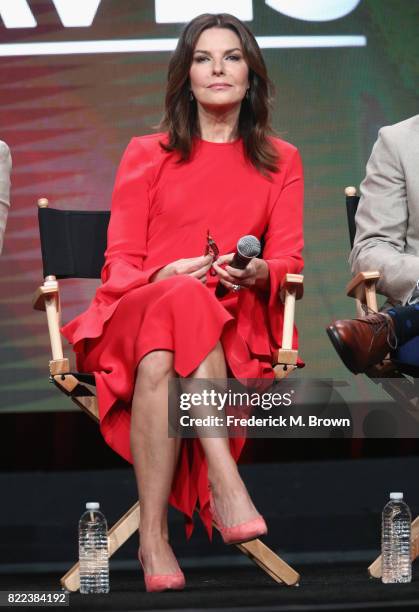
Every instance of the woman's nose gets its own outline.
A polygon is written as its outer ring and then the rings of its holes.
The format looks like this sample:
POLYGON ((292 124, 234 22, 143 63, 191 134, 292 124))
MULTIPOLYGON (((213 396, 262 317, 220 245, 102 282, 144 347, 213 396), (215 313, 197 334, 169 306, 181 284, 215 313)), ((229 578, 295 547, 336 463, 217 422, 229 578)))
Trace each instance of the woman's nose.
POLYGON ((214 74, 222 74, 224 70, 222 62, 217 62, 215 61, 213 65, 213 70, 214 74))

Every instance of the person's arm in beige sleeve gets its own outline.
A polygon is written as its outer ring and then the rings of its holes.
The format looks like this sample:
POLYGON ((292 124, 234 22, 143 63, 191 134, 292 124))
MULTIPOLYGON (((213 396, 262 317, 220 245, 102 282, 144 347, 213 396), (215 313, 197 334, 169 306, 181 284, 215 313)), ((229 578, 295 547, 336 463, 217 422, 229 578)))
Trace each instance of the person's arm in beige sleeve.
POLYGON ((350 260, 353 276, 361 271, 376 270, 380 272, 381 276, 376 289, 395 303, 405 304, 411 295, 419 278, 419 257, 415 248, 408 248, 419 236, 413 237, 412 215, 414 203, 408 200, 406 167, 400 156, 405 155, 408 136, 407 131, 398 129, 398 125, 382 128, 367 165, 366 177, 361 185, 361 197, 356 217, 356 235, 350 260))
POLYGON ((2 141, 0 141, 0 255, 2 251, 4 235, 10 203, 10 175, 12 164, 10 151, 8 146, 2 141))

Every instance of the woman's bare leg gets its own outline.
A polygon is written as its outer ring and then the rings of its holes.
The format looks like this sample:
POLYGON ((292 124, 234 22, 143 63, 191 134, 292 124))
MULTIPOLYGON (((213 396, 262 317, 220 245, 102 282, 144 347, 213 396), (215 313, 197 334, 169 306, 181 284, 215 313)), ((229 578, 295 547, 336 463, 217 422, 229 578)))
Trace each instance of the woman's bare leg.
POLYGON ((176 376, 173 367, 173 352, 160 350, 148 353, 141 361, 138 367, 132 405, 131 428, 131 448, 139 493, 141 513, 140 524, 140 546, 146 574, 171 574, 179 569, 175 556, 168 542, 167 508, 172 481, 180 446, 181 439, 168 437, 168 418, 167 414, 168 398, 168 378, 176 376))
MULTIPOLYGON (((220 438, 213 438, 209 437, 200 439, 205 453, 208 465, 208 477, 212 488, 214 500, 220 518, 226 526, 232 526, 256 518, 257 512, 242 480, 235 461, 230 452, 228 437, 220 438)), ((227 379, 227 374, 224 353, 221 343, 219 341, 215 347, 192 374, 191 378, 210 379, 227 379)))
MULTIPOLYGON (((168 424, 168 380, 176 375, 173 368, 173 354, 169 351, 152 351, 142 359, 138 367, 132 405, 131 428, 131 447, 141 506, 140 535, 140 546, 146 573, 153 574, 169 574, 178 570, 178 564, 168 541, 167 509, 169 496, 181 440, 177 438, 168 438, 167 432, 168 424)), ((228 527, 254 518, 257 512, 249 496, 230 452, 227 438, 200 438, 208 463, 208 477, 213 489, 214 500, 221 519, 228 527)), ((226 367, 222 345, 218 343, 192 374, 192 378, 226 379, 226 367)))

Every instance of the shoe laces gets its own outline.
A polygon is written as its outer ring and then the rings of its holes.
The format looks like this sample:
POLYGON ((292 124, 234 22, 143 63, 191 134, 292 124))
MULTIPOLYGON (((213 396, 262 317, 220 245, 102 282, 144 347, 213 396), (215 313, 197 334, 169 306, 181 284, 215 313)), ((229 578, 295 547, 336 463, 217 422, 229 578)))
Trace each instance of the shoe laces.
POLYGON ((365 304, 362 304, 363 311, 368 319, 362 318, 357 318, 358 321, 368 324, 372 327, 373 335, 370 343, 369 350, 371 350, 375 338, 386 328, 387 335, 386 339, 389 346, 394 351, 398 345, 398 340, 394 328, 391 316, 384 312, 378 313, 365 304))

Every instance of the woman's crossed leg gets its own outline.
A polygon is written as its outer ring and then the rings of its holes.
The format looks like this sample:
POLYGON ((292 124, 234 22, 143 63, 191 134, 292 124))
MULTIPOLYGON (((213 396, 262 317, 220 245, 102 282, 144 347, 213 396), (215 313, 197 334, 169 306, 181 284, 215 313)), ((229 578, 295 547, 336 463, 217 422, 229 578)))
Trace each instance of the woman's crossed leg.
MULTIPOLYGON (((169 574, 178 571, 178 564, 169 543, 167 518, 168 500, 180 448, 181 438, 168 438, 168 380, 176 376, 173 365, 173 352, 164 350, 155 350, 146 355, 138 365, 132 407, 131 430, 131 449, 141 505, 140 538, 140 548, 145 570, 147 574, 169 574)), ((214 438, 200 438, 208 464, 208 475, 219 517, 225 525, 232 526, 255 518, 257 513, 238 471, 235 461, 230 452, 228 437, 214 438)), ((226 379, 226 365, 222 346, 219 341, 215 347, 192 373, 189 378, 212 379, 226 379)))

